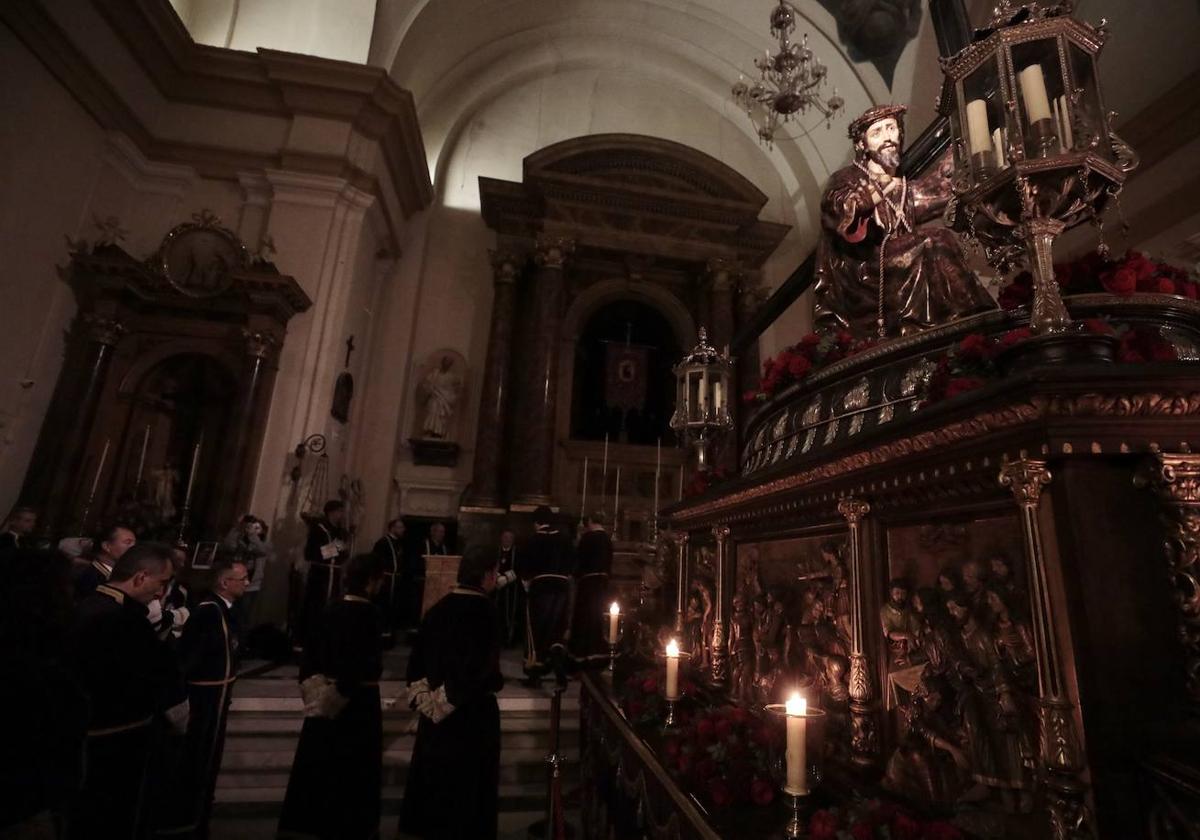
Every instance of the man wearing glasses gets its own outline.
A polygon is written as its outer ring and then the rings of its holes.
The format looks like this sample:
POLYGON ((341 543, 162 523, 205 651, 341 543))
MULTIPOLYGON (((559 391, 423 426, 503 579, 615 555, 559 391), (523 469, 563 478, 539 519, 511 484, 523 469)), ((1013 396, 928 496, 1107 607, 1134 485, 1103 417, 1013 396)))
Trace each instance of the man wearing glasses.
POLYGON ((186 680, 191 711, 177 793, 179 798, 171 833, 186 832, 195 837, 207 837, 216 781, 221 763, 228 711, 238 668, 238 628, 234 605, 244 594, 250 581, 247 566, 238 560, 218 559, 211 571, 212 589, 196 606, 185 625, 179 646, 180 663, 186 680))

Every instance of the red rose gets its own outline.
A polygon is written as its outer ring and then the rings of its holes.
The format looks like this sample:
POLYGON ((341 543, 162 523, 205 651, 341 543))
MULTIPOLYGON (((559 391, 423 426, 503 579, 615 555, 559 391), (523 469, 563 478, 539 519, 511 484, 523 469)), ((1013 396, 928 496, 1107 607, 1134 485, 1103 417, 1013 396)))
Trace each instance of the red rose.
POLYGON ((681 748, 679 742, 674 739, 669 739, 664 741, 662 750, 665 756, 669 758, 676 758, 680 753, 681 748))
POLYGON ((811 362, 805 356, 796 354, 789 359, 788 368, 788 372, 794 377, 798 379, 802 378, 808 373, 811 368, 811 362))
POLYGON ((1032 275, 1028 272, 1020 272, 999 293, 998 302, 1003 309, 1009 310, 1017 308, 1026 304, 1032 299, 1032 275))
POLYGON ((658 690, 658 684, 657 677, 653 676, 648 676, 642 682, 641 687, 643 692, 647 694, 655 694, 658 690))
POLYGON ((896 813, 891 819, 891 834, 892 840, 921 840, 922 830, 920 823, 905 813, 896 813))
POLYGON ((797 346, 803 349, 810 349, 816 347, 820 342, 820 336, 814 332, 806 335, 802 338, 797 346))
POLYGON ((725 807, 732 803, 733 798, 729 787, 723 779, 717 778, 712 778, 707 785, 707 791, 710 800, 715 807, 725 807))
POLYGON ((704 782, 718 775, 718 768, 716 762, 710 757, 705 757, 696 762, 693 773, 698 782, 704 782))
POLYGON ((734 706, 729 709, 729 718, 736 724, 742 725, 749 721, 750 717, 749 713, 741 707, 734 706))
POLYGON ((1028 327, 1014 329, 1002 335, 999 341, 999 349, 1006 349, 1015 345, 1031 337, 1032 333, 1028 327))
POLYGON ((712 740, 715 730, 713 722, 707 718, 701 718, 696 724, 696 735, 702 742, 706 743, 712 740))
POLYGON ((1195 300, 1200 296, 1200 290, 1195 283, 1189 280, 1185 280, 1178 283, 1180 287, 1181 293, 1190 299, 1195 300))
POLYGON ((815 812, 810 819, 808 830, 811 840, 836 840, 838 829, 838 819, 831 811, 823 809, 815 812))
POLYGON ((1166 294, 1173 295, 1177 293, 1176 284, 1172 279, 1165 277, 1159 277, 1156 281, 1155 291, 1161 294, 1166 294))
POLYGON ((987 354, 988 346, 987 339, 981 334, 975 333, 967 336, 960 342, 957 352, 961 358, 973 360, 977 359, 981 359, 987 354))
POLYGON ((853 840, 873 840, 876 836, 874 826, 869 820, 859 820, 851 826, 850 831, 853 840))
POLYGON ((676 762, 676 766, 680 774, 687 775, 691 770, 693 766, 693 760, 690 754, 681 752, 678 756, 676 762))
POLYGON ((1139 281, 1147 279, 1153 276, 1157 268, 1154 262, 1141 253, 1130 251, 1124 262, 1124 267, 1133 271, 1139 281))
POLYGON ((981 387, 985 384, 985 380, 981 377, 956 377, 949 380, 946 386, 944 398, 949 399, 960 394, 975 390, 981 387))
POLYGON ((924 836, 925 840, 963 840, 964 835, 957 827, 944 821, 935 821, 925 825, 924 832, 924 836))
POLYGON ((725 718, 721 718, 715 724, 715 734, 717 739, 724 740, 731 734, 733 727, 731 721, 725 718))
POLYGON ((1115 335, 1115 331, 1109 322, 1101 318, 1089 318, 1083 320, 1084 325, 1088 332, 1099 335, 1115 335))
POLYGON ((775 787, 769 782, 760 778, 756 778, 751 782, 750 791, 750 795, 751 799, 756 805, 763 806, 769 805, 773 800, 775 795, 775 787))
POLYGON ((638 718, 644 713, 645 707, 643 703, 637 700, 630 699, 627 703, 626 708, 628 716, 632 718, 638 718))
POLYGON ((771 744, 772 736, 769 727, 763 725, 754 728, 752 735, 752 739, 758 744, 765 746, 771 744))
POLYGON ((1122 296, 1129 296, 1137 289, 1137 271, 1127 267, 1106 273, 1101 276, 1101 283, 1105 290, 1115 295, 1122 296))

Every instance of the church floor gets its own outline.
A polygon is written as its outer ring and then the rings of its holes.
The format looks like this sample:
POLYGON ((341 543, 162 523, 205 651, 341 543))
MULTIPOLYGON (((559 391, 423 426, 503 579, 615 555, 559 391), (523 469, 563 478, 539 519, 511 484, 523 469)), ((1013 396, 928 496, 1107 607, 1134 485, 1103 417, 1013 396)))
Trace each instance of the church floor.
MULTIPOLYGON (((303 718, 294 665, 270 666, 261 662, 246 662, 234 692, 224 755, 216 793, 211 835, 222 840, 261 840, 274 835, 303 718)), ((499 696, 502 736, 499 828, 503 840, 525 839, 528 824, 542 817, 545 801, 545 756, 549 747, 549 715, 551 692, 548 686, 534 690, 521 685, 521 657, 519 651, 505 651, 500 665, 508 684, 499 696)), ((398 818, 415 736, 405 731, 413 721, 413 713, 399 705, 383 712, 384 753, 382 838, 396 838, 398 818)), ((565 757, 564 790, 570 802, 578 777, 579 683, 574 681, 563 698, 562 743, 565 757)), ((386 654, 380 692, 385 700, 401 693, 408 650, 399 648, 386 654)))

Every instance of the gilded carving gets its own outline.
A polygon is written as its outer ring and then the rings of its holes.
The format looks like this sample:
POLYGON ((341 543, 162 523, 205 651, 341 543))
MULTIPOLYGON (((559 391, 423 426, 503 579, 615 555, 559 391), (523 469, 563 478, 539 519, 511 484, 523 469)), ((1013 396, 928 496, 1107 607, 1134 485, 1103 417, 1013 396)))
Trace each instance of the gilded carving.
POLYGON ((243 329, 242 334, 245 353, 252 359, 266 359, 278 344, 278 340, 270 332, 254 331, 243 329))
POLYGON ((1168 571, 1178 612, 1179 631, 1178 636, 1184 647, 1185 690, 1194 706, 1200 709, 1200 455, 1159 453, 1148 460, 1135 478, 1137 485, 1152 489, 1160 500, 1160 518, 1165 528, 1164 550, 1168 561, 1168 571))
POLYGON ((497 250, 489 250, 493 270, 494 282, 498 284, 514 283, 519 274, 522 260, 518 255, 512 252, 497 250))
POLYGON ((104 345, 111 346, 117 344, 121 337, 126 331, 124 325, 115 319, 109 318, 93 313, 84 315, 83 321, 88 338, 92 341, 104 345))
POLYGON ((536 245, 536 260, 539 266, 552 269, 562 269, 566 260, 575 249, 575 241, 569 238, 543 235, 538 237, 536 245))

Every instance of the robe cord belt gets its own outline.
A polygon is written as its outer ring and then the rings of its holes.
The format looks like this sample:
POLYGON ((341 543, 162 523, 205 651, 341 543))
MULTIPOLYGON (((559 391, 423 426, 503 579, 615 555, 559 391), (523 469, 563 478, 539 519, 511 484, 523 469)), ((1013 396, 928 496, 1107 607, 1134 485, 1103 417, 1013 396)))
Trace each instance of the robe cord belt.
POLYGON ((86 732, 88 737, 101 737, 139 729, 151 724, 153 717, 151 716, 138 721, 97 729, 90 729, 86 732))

